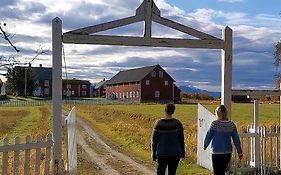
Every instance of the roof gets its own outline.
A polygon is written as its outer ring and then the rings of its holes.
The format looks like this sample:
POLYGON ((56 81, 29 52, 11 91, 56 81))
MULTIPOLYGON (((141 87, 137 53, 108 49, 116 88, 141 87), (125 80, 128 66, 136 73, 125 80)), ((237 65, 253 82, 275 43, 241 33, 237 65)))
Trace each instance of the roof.
POLYGON ((62 83, 75 84, 83 84, 90 85, 90 81, 89 80, 85 80, 71 79, 66 80, 68 79, 66 79, 61 80, 64 82, 62 83))
POLYGON ((33 70, 36 77, 36 79, 43 80, 52 80, 52 68, 40 67, 32 67, 33 70))
MULTIPOLYGON (((157 65, 150 66, 133 69, 121 71, 118 73, 108 81, 107 80, 106 84, 113 84, 124 83, 135 82, 140 81, 157 67, 158 67, 164 71, 165 73, 165 71, 161 66, 157 64, 157 65)), ((168 74, 173 80, 174 82, 174 79, 168 74)))
POLYGON ((105 83, 109 80, 103 80, 105 81, 101 81, 95 85, 95 89, 98 89, 105 85, 105 83))

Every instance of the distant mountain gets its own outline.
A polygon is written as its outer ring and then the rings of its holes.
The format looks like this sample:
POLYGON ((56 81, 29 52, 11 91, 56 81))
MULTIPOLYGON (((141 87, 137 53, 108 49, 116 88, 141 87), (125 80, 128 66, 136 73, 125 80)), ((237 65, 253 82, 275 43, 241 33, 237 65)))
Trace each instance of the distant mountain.
POLYGON ((206 90, 199 89, 192 86, 179 86, 179 88, 180 88, 182 92, 191 93, 193 94, 198 93, 208 94, 208 95, 213 97, 216 98, 220 98, 221 94, 220 92, 210 92, 206 90))

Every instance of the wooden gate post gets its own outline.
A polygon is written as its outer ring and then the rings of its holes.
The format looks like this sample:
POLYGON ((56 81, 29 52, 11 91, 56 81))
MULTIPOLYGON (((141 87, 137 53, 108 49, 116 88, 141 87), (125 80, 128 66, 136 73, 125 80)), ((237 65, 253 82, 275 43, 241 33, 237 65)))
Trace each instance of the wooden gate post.
POLYGON ((52 20, 52 64, 53 62, 52 69, 52 104, 53 126, 53 138, 54 142, 53 153, 55 173, 56 175, 60 175, 61 173, 62 146, 61 133, 62 108, 62 53, 62 22, 60 18, 57 17, 52 20))
POLYGON ((221 80, 221 104, 225 105, 228 111, 228 116, 230 120, 231 118, 231 112, 232 92, 232 30, 230 27, 226 27, 224 31, 223 30, 222 38, 224 41, 224 47, 221 51, 221 56, 222 54, 221 61, 221 75, 222 73, 221 80))
POLYGON ((260 142, 259 131, 259 100, 255 99, 254 102, 254 128, 253 128, 255 133, 254 148, 254 166, 255 168, 259 168, 260 166, 260 144, 259 140, 260 142))

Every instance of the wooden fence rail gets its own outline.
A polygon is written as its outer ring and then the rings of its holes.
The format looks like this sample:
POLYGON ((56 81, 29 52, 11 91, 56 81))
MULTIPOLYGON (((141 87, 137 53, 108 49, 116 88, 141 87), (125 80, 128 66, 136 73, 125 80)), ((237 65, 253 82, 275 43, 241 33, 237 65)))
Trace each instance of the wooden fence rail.
POLYGON ((16 137, 14 140, 14 144, 9 144, 9 139, 4 137, 2 146, 0 146, 0 153, 2 153, 2 161, 1 166, 2 166, 1 170, 2 170, 1 174, 4 175, 12 174, 15 175, 22 174, 27 175, 31 174, 40 175, 40 174, 49 175, 51 171, 50 166, 51 159, 51 155, 53 144, 52 135, 48 134, 45 141, 42 140, 40 136, 37 136, 35 142, 31 142, 30 136, 25 137, 25 143, 20 143, 20 138, 16 137), (35 152, 35 157, 34 166, 31 162, 33 152, 35 152), (40 171, 40 166, 44 168, 42 174, 40 171), (10 152, 14 152, 13 153, 12 159, 9 155, 10 152), (20 158, 20 154, 24 154, 24 158, 20 158), (19 167, 24 167, 20 172, 19 167), (12 166, 9 166, 10 162, 12 162, 12 166), (10 170, 9 167, 13 167, 10 170), (32 169, 35 172, 31 172, 32 169))

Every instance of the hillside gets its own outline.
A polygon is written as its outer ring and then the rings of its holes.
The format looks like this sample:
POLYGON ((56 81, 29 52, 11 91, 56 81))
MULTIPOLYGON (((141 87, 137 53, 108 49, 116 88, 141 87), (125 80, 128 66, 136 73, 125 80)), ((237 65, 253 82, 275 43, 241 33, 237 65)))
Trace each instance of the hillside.
POLYGON ((199 93, 208 94, 208 95, 213 97, 216 98, 220 98, 220 94, 221 96, 220 92, 212 92, 205 90, 199 89, 192 86, 188 86, 189 85, 185 86, 179 86, 179 87, 183 93, 193 93, 191 94, 199 93))

